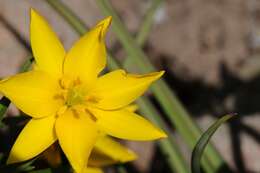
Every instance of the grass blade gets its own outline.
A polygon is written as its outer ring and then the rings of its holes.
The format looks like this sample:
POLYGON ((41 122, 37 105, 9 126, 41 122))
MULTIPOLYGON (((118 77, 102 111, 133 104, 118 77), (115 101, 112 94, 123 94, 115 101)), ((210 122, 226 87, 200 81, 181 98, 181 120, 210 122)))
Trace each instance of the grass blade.
POLYGON ((189 168, 188 170, 187 164, 185 160, 181 154, 180 149, 177 144, 174 137, 172 136, 170 131, 167 127, 167 126, 161 117, 159 112, 155 108, 151 102, 147 97, 142 97, 137 100, 137 104, 138 104, 140 108, 140 112, 148 119, 158 126, 159 127, 160 127, 168 134, 168 138, 167 139, 163 139, 158 141, 159 147, 162 152, 166 157, 165 158, 168 165, 172 172, 185 173, 189 173, 189 168))
MULTIPOLYGON (((163 153, 167 153, 168 156, 167 161, 174 173, 176 171, 180 173, 188 173, 189 171, 185 161, 179 152, 179 150, 173 139, 169 140, 170 139, 165 139, 161 141, 159 141, 159 146, 163 153)), ((85 32, 87 30, 86 26, 81 21, 79 17, 78 17, 66 6, 61 1, 57 0, 45 0, 71 25, 73 25, 72 28, 74 28, 80 35, 84 34, 80 31, 84 29, 81 28, 85 28, 85 32)), ((140 107, 141 112, 143 112, 146 116, 146 117, 154 122, 160 127, 164 129, 163 121, 159 115, 154 109, 150 100, 143 98, 138 99, 138 103, 140 107)), ((120 68, 120 66, 115 59, 109 52, 108 54, 108 66, 110 70, 112 70, 120 68)), ((157 2, 152 3, 153 7, 151 7, 154 12, 155 8, 154 6, 159 6, 159 1, 157 0, 153 0, 157 2)), ((143 41, 144 37, 139 41, 143 41)), ((151 13, 150 16, 151 18, 151 13)))
POLYGON ((204 151, 211 138, 218 128, 224 123, 233 117, 236 114, 229 114, 224 116, 218 120, 206 130, 207 131, 203 133, 201 137, 198 141, 192 153, 191 162, 191 169, 192 173, 200 173, 200 162, 204 151))
POLYGON ((128 173, 126 168, 122 165, 118 165, 116 168, 117 171, 115 172, 120 173, 128 173))
POLYGON ((21 67, 19 71, 20 72, 26 72, 30 69, 32 62, 33 64, 34 59, 32 55, 28 56, 28 57, 21 67))
MULTIPOLYGON (((156 13, 162 5, 164 1, 165 0, 152 0, 150 4, 150 6, 147 10, 141 25, 139 30, 136 36, 136 42, 141 48, 144 45, 149 35, 150 31, 152 28, 154 22, 154 18, 156 13)), ((133 58, 129 57, 126 57, 123 63, 123 67, 127 67, 131 69, 133 67, 135 67, 135 65, 133 61, 133 58)))
POLYGON ((34 159, 21 163, 17 163, 8 165, 4 165, 0 167, 1 172, 3 171, 5 173, 23 172, 31 171, 36 167, 32 166, 33 162, 38 158, 34 158, 34 159))
MULTIPOLYGON (((170 88, 168 84, 163 80, 158 80, 151 88, 151 89, 159 103, 171 122, 176 128, 189 146, 191 148, 193 148, 201 134, 202 134, 200 129, 192 119, 187 111, 181 103, 175 94, 170 88)), ((105 15, 109 15, 113 17, 112 29, 130 57, 133 58, 134 63, 138 67, 141 72, 145 73, 153 71, 156 71, 156 69, 151 63, 145 53, 131 36, 111 5, 108 0, 98 0, 97 3, 101 10, 105 15)), ((213 170, 217 170, 224 162, 222 158, 213 145, 209 145, 209 146, 205 153, 205 158, 203 162, 204 169, 209 171, 206 172, 210 172, 213 170), (210 165, 213 169, 208 169, 210 165)))
POLYGON ((52 170, 49 168, 45 169, 44 169, 32 171, 29 173, 52 173, 52 170))

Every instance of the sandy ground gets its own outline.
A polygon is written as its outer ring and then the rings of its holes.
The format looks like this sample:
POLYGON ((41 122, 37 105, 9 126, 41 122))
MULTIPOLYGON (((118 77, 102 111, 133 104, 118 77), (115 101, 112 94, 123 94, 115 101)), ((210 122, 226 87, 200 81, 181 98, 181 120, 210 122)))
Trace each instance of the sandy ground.
MULTIPOLYGON (((259 51, 260 44, 259 29, 260 5, 257 0, 225 0, 214 1, 196 0, 169 0, 164 2, 156 14, 155 23, 144 48, 151 59, 159 67, 167 70, 166 79, 204 130, 216 117, 229 112, 239 112, 239 118, 219 131, 213 139, 214 143, 231 166, 241 172, 260 172, 260 148, 259 143, 260 139, 259 96, 259 64, 259 51)), ((0 0, 0 78, 16 73, 29 54, 29 8, 32 7, 36 9, 47 18, 61 39, 67 49, 78 37, 62 19, 43 1, 26 0, 22 1, 14 0, 0 0)), ((149 7, 149 1, 145 0, 121 1, 112 0, 113 4, 129 29, 133 34, 137 33, 146 9, 149 7)), ((97 7, 94 0, 76 0, 72 1, 64 0, 83 20, 88 25, 94 25, 102 16, 97 7)), ((136 145, 136 143, 128 143, 131 147, 139 153, 141 162, 137 160, 138 169, 143 171, 148 170, 149 164, 153 162, 153 155, 155 147, 154 143, 144 143, 136 145)), ((117 43, 113 33, 109 31, 108 44, 112 49, 117 43)), ((184 153, 188 159, 190 151, 183 147, 184 153)), ((115 55, 120 56, 122 51, 118 50, 115 55)), ((176 137, 182 145, 180 137, 176 137)), ((11 114, 16 114, 13 108, 11 114)))

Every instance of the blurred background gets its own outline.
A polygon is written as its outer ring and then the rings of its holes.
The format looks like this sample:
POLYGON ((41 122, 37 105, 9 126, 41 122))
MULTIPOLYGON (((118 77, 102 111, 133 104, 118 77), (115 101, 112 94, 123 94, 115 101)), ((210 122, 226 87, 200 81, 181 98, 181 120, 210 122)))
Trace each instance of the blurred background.
MULTIPOLYGON (((165 78, 190 113, 202 129, 206 129, 215 119, 227 113, 234 112, 239 113, 238 117, 225 125, 216 133, 212 140, 215 145, 229 165, 238 172, 260 172, 260 101, 260 1, 251 0, 165 0, 156 11, 151 31, 143 48, 157 68, 166 70, 165 78)), ((58 14, 43 0, 0 0, 0 78, 17 73, 21 65, 30 54, 29 31, 29 11, 30 7, 34 8, 47 18, 49 22, 61 39, 67 49, 71 46, 78 36, 58 14)), ((139 154, 139 160, 135 161, 131 168, 137 172, 160 172, 165 165, 160 159, 164 157, 160 152, 156 144, 152 142, 127 142, 127 145, 139 154)), ((110 0, 113 6, 132 35, 136 35, 142 23, 145 12, 150 4, 151 0, 136 0, 126 1, 110 0)), ((95 0, 61 0, 66 4, 84 21, 87 26, 91 26, 104 17, 96 5, 95 0)), ((119 60, 127 56, 110 29, 107 39, 108 47, 119 60)), ((181 147, 186 159, 189 160, 191 154, 184 144, 182 140, 172 127, 174 135, 181 147)), ((13 105, 7 114, 11 115, 19 114, 13 105)))

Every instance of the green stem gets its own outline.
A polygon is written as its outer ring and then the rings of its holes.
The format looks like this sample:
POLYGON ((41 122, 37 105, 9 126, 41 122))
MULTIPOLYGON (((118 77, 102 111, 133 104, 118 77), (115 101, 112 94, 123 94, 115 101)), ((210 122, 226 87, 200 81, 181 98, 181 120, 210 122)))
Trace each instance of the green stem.
POLYGON ((8 107, 10 104, 10 100, 8 98, 4 97, 2 97, 0 101, 0 116, 1 124, 0 122, 1 128, 3 126, 2 122, 3 116, 4 118, 5 112, 6 112, 8 107))
POLYGON ((51 169, 49 168, 45 169, 37 170, 29 172, 30 173, 53 173, 51 169))
MULTIPOLYGON (((160 104, 167 115, 169 119, 175 126, 179 132, 183 137, 189 146, 192 148, 201 134, 201 131, 197 125, 193 121, 185 109, 176 96, 171 90, 164 80, 160 80, 154 84, 151 88, 156 98, 160 104)), ((126 29, 112 7, 107 0, 96 0, 97 3, 102 11, 106 15, 111 15, 113 18, 113 23, 112 27, 120 42, 121 42, 127 53, 134 60, 135 64, 139 67, 140 71, 145 73, 153 71, 156 71, 155 67, 151 64, 146 55, 136 43, 126 29)), ((208 149, 206 150, 205 155, 209 162, 208 164, 214 167, 214 171, 220 167, 223 162, 222 158, 213 146, 209 145, 208 149)))
MULTIPOLYGON (((153 24, 154 18, 154 16, 159 7, 161 6, 164 1, 165 0, 152 0, 151 4, 149 8, 146 13, 139 31, 137 34, 136 39, 135 39, 137 44, 141 47, 143 47, 143 46, 146 41, 148 37, 153 24)), ((134 64, 133 62, 133 58, 129 57, 127 57, 123 63, 123 67, 129 67, 134 64)))
MULTIPOLYGON (((168 138, 169 139, 164 139, 159 141, 159 146, 162 152, 167 156, 166 159, 170 168, 171 168, 172 172, 184 173, 188 173, 190 171, 189 170, 183 157, 180 152, 180 150, 174 139, 170 134, 171 134, 170 130, 166 128, 168 127, 167 126, 162 119, 159 113, 154 107, 150 100, 147 97, 143 96, 136 101, 139 106, 140 110, 145 117, 147 118, 159 127, 163 129, 166 133, 170 135, 168 138)), ((108 64, 109 69, 111 70, 120 68, 119 64, 109 55, 110 58, 109 58, 111 62, 108 64), (109 64, 112 64, 116 66, 110 66, 109 64)))
MULTIPOLYGON (((185 172, 189 172, 189 170, 183 157, 180 152, 180 150, 173 137, 169 136, 168 140, 160 140, 159 142, 159 146, 164 155, 170 157, 166 157, 167 160, 169 164, 169 167, 176 172, 184 173, 185 172), (174 163, 176 164, 171 164, 174 163)), ((148 37, 150 30, 152 27, 155 12, 156 12, 161 5, 163 1, 164 0, 152 0, 151 5, 147 11, 139 31, 137 34, 136 39, 137 44, 141 45, 142 47, 148 37)), ((171 134, 170 130, 166 128, 167 126, 162 119, 159 112, 157 111, 151 102, 147 97, 143 97, 137 100, 137 104, 139 105, 141 113, 155 124, 163 129, 166 133, 170 135, 171 134)), ((131 57, 127 57, 124 63, 124 67, 128 67, 129 69, 133 65, 131 57)))
MULTIPOLYGON (((164 155, 168 156, 170 157, 166 157, 169 164, 169 167, 177 172, 189 172, 185 161, 183 157, 179 151, 180 151, 179 147, 178 146, 172 137, 171 135, 167 140, 163 140, 159 142, 159 146, 164 155), (171 163, 176 163, 174 164, 171 163)), ((145 42, 152 27, 154 16, 156 12, 161 5, 163 1, 164 0, 152 0, 151 5, 147 11, 139 31, 137 34, 136 39, 136 43, 141 47, 143 46, 145 42)), ((158 126, 162 128, 169 134, 172 133, 167 129, 163 127, 167 127, 167 125, 165 124, 157 110, 154 108, 150 100, 145 97, 140 98, 142 99, 137 100, 137 102, 140 108, 140 111, 149 119, 158 126)), ((123 63, 123 67, 129 69, 134 69, 135 67, 134 68, 133 58, 129 57, 127 57, 123 63)), ((204 169, 208 171, 206 172, 211 172, 211 167, 207 163, 206 159, 204 158, 201 160, 206 163, 204 165, 204 169)))
POLYGON ((147 97, 142 97, 137 100, 137 104, 139 105, 141 113, 159 127, 163 129, 168 135, 168 139, 164 139, 157 141, 159 142, 159 146, 161 150, 166 157, 166 161, 167 161, 170 168, 171 168, 172 172, 184 173, 188 173, 190 171, 189 170, 185 161, 183 157, 180 152, 180 150, 173 137, 170 131, 165 123, 162 119, 159 113, 155 108, 151 102, 147 97))
POLYGON ((118 165, 116 168, 118 173, 127 173, 127 171, 123 165, 118 165))
POLYGON ((139 44, 141 46, 145 43, 146 39, 147 39, 153 24, 154 18, 154 16, 156 12, 161 5, 163 1, 164 0, 153 0, 151 3, 151 5, 147 11, 142 23, 141 27, 140 25, 140 30, 138 32, 136 39, 135 39, 138 45, 139 44))
POLYGON ((19 71, 20 72, 25 72, 29 70, 34 59, 32 55, 28 56, 28 57, 21 67, 19 71))
POLYGON ((227 121, 235 116, 237 114, 229 114, 224 116, 219 119, 206 130, 202 135, 198 141, 196 145, 193 150, 191 160, 191 169, 192 173, 201 173, 200 168, 200 161, 202 157, 204 151, 211 138, 220 126, 227 121))
POLYGON ((69 24, 74 30, 75 31, 80 35, 82 35, 87 32, 87 29, 84 23, 78 17, 78 16, 73 13, 69 8, 69 7, 59 1, 55 0, 46 0, 50 6, 51 5, 59 14, 62 14, 62 16, 69 24))
MULTIPOLYGON (((171 169, 180 173, 189 173, 188 168, 183 158, 179 152, 177 145, 175 143, 173 137, 170 142, 170 140, 168 140, 172 137, 169 137, 169 139, 162 140, 159 142, 159 146, 163 152, 164 153, 168 155, 168 156, 167 160, 171 169)), ((85 28, 85 30, 87 30, 86 26, 82 23, 80 19, 71 12, 73 11, 66 11, 69 9, 64 4, 57 0, 47 0, 47 1, 53 8, 59 12, 62 17, 67 21, 68 20, 73 20, 73 22, 69 22, 70 25, 81 35, 83 35, 79 32, 81 28, 85 28), (74 24, 72 23, 77 23, 76 25, 72 25, 74 24)), ((157 125, 166 130, 165 126, 162 119, 161 118, 158 113, 154 108, 149 100, 145 98, 140 98, 137 102, 139 103, 140 109, 147 117, 149 119, 157 124, 157 125)), ((108 53, 108 66, 110 70, 116 69, 120 68, 119 64, 117 63, 110 53, 108 53)), ((170 132, 167 133, 170 134, 170 132)))

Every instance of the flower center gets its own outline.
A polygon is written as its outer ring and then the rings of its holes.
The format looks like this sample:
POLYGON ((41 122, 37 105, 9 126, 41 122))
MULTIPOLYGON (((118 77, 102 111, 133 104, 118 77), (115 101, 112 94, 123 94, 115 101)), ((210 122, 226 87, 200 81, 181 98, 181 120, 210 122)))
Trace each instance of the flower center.
POLYGON ((59 95, 62 95, 62 100, 63 98, 64 103, 67 107, 71 107, 75 105, 84 104, 86 101, 86 91, 85 91, 81 81, 79 80, 81 79, 71 80, 71 79, 66 77, 62 77, 60 80, 60 86, 62 90, 61 94, 59 95))
POLYGON ((84 92, 78 87, 71 87, 73 88, 69 88, 68 91, 67 96, 65 102, 65 104, 69 107, 80 104, 84 104, 85 100, 86 101, 84 92))
POLYGON ((68 109, 74 112, 75 113, 82 113, 82 111, 85 111, 89 113, 87 113, 93 121, 96 121, 96 117, 95 117, 89 112, 88 107, 92 104, 96 104, 100 99, 95 95, 90 95, 89 93, 89 89, 86 89, 86 87, 81 81, 79 78, 74 79, 74 80, 65 76, 64 76, 59 80, 60 90, 53 98, 61 100, 63 105, 58 109, 56 116, 58 117, 64 114, 68 109))
POLYGON ((89 105, 98 103, 100 99, 97 95, 93 95, 89 93, 89 88, 88 90, 84 84, 83 84, 79 78, 73 79, 64 76, 59 80, 60 90, 54 97, 56 99, 62 100, 63 106, 58 112, 61 114, 68 108, 71 108, 75 106, 77 107, 80 106, 89 106, 89 105))

